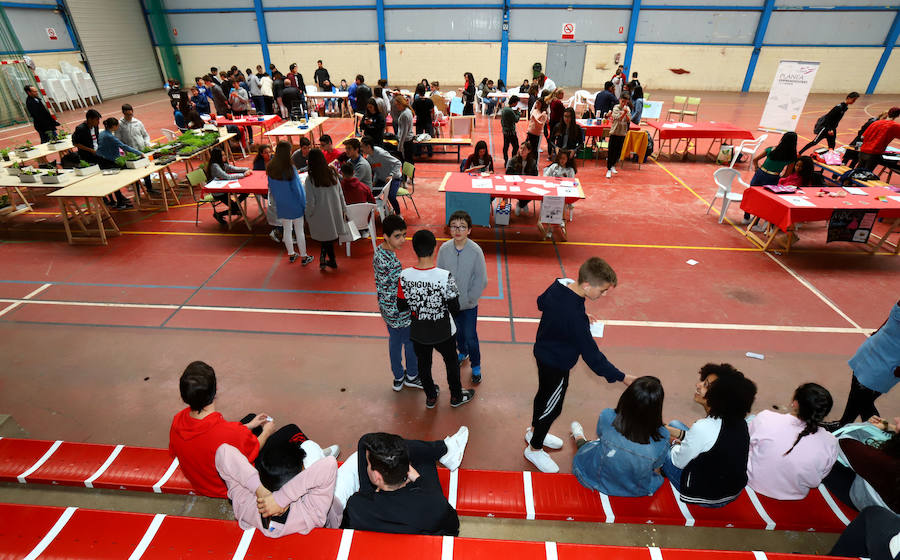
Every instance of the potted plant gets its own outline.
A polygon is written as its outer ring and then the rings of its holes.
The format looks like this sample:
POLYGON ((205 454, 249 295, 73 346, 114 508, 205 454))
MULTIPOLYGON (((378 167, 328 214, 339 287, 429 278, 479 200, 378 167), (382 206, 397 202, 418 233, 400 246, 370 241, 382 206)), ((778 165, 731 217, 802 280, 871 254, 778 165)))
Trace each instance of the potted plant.
POLYGON ((37 177, 40 173, 39 171, 32 168, 28 168, 26 169, 22 169, 19 176, 20 183, 37 183, 37 177))
POLYGON ((148 158, 144 156, 140 156, 136 154, 129 152, 124 157, 125 163, 125 167, 132 169, 147 167, 150 163, 148 158))
POLYGON ((4 161, 10 161, 10 149, 8 148, 3 148, 1 149, 0 150, 0 158, 1 156, 4 161))
POLYGON ((40 177, 41 182, 45 184, 58 184, 64 182, 69 176, 63 172, 57 169, 51 169, 46 172, 46 174, 42 174, 40 177))
POLYGON ((84 160, 80 160, 75 169, 75 174, 81 176, 87 176, 92 175, 99 172, 101 170, 97 164, 92 164, 84 160))
POLYGON ((31 151, 35 149, 30 140, 26 140, 25 143, 17 147, 15 151, 16 155, 23 158, 27 157, 29 151, 31 151))
POLYGON ((9 175, 16 176, 20 175, 22 166, 22 162, 18 161, 10 166, 7 171, 9 175))
POLYGON ((58 145, 68 143, 72 140, 67 130, 61 129, 57 132, 57 135, 55 139, 50 141, 50 144, 58 145))

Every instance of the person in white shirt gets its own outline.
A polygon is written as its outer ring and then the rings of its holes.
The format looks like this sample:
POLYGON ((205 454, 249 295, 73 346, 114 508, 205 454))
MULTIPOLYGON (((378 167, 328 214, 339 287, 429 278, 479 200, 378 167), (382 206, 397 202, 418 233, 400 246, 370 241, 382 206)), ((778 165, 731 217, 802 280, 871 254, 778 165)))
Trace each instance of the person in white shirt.
POLYGON ((265 73, 259 78, 260 82, 260 90, 263 100, 263 106, 264 114, 269 115, 274 113, 275 100, 274 95, 274 82, 268 73, 265 73))
POLYGON ((557 87, 554 81, 544 74, 541 74, 540 81, 540 92, 539 94, 542 98, 546 92, 551 92, 556 91, 557 87))
MULTIPOLYGON (((151 144, 151 139, 146 129, 141 121, 134 117, 134 111, 132 105, 125 103, 121 108, 123 115, 115 132, 116 137, 123 143, 138 150, 142 150, 151 144)), ((154 193, 152 186, 151 176, 144 177, 144 184, 148 193, 154 193)))
POLYGON ((247 72, 246 81, 250 89, 250 94, 254 107, 258 113, 264 113, 264 106, 263 95, 260 86, 261 86, 260 77, 262 73, 262 65, 257 65, 257 74, 253 74, 248 67, 247 72))

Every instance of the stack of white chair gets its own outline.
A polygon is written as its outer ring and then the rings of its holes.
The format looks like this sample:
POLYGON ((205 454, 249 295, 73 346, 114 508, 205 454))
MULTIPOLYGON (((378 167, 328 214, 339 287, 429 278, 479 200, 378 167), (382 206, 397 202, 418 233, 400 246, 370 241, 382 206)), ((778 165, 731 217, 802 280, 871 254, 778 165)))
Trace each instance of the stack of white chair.
POLYGON ((47 69, 39 67, 35 69, 35 75, 39 78, 41 88, 45 91, 47 99, 56 106, 58 111, 62 111, 64 104, 69 110, 74 109, 59 80, 51 77, 47 69))
POLYGON ((72 78, 56 69, 48 69, 47 72, 48 78, 52 80, 58 80, 70 104, 74 109, 74 102, 79 102, 82 107, 86 107, 86 103, 84 99, 81 95, 72 78))
POLYGON ((63 74, 70 78, 82 101, 93 104, 96 97, 98 104, 101 100, 99 93, 93 80, 89 74, 81 69, 63 60, 60 65, 63 74))

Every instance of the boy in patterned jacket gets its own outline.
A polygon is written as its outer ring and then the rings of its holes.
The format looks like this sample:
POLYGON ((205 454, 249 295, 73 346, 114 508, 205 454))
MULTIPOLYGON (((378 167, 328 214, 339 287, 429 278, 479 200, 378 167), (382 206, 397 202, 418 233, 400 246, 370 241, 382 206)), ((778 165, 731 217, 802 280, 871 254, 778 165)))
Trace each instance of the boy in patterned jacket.
POLYGON ((454 336, 456 329, 452 315, 459 313, 459 291, 450 272, 436 267, 434 256, 436 240, 432 232, 423 229, 415 233, 412 239, 413 248, 418 258, 418 266, 404 269, 401 273, 397 290, 397 308, 402 312, 409 311, 411 320, 410 333, 419 367, 419 374, 426 397, 426 407, 430 409, 436 405, 439 388, 434 384, 431 371, 433 350, 439 350, 446 367, 448 384, 451 395, 450 407, 458 407, 474 399, 475 390, 462 390, 454 336))
POLYGON ((404 386, 422 389, 422 383, 418 375, 417 360, 410 337, 410 315, 408 311, 400 312, 397 307, 397 288, 402 268, 396 253, 406 241, 406 223, 399 215, 393 214, 384 219, 382 223, 384 242, 376 248, 373 261, 374 274, 380 312, 388 330, 389 338, 389 355, 393 377, 393 391, 400 391, 404 386), (402 356, 405 352, 406 366, 404 370, 402 356))

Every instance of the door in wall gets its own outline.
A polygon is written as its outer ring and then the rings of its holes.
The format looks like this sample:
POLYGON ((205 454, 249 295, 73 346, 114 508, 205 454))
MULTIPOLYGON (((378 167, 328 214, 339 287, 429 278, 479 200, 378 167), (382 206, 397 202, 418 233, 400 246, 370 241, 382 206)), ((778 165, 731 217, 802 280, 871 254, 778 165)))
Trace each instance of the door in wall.
POLYGON ((585 43, 548 43, 547 58, 544 73, 552 79, 558 87, 580 87, 582 83, 586 47, 585 43))

